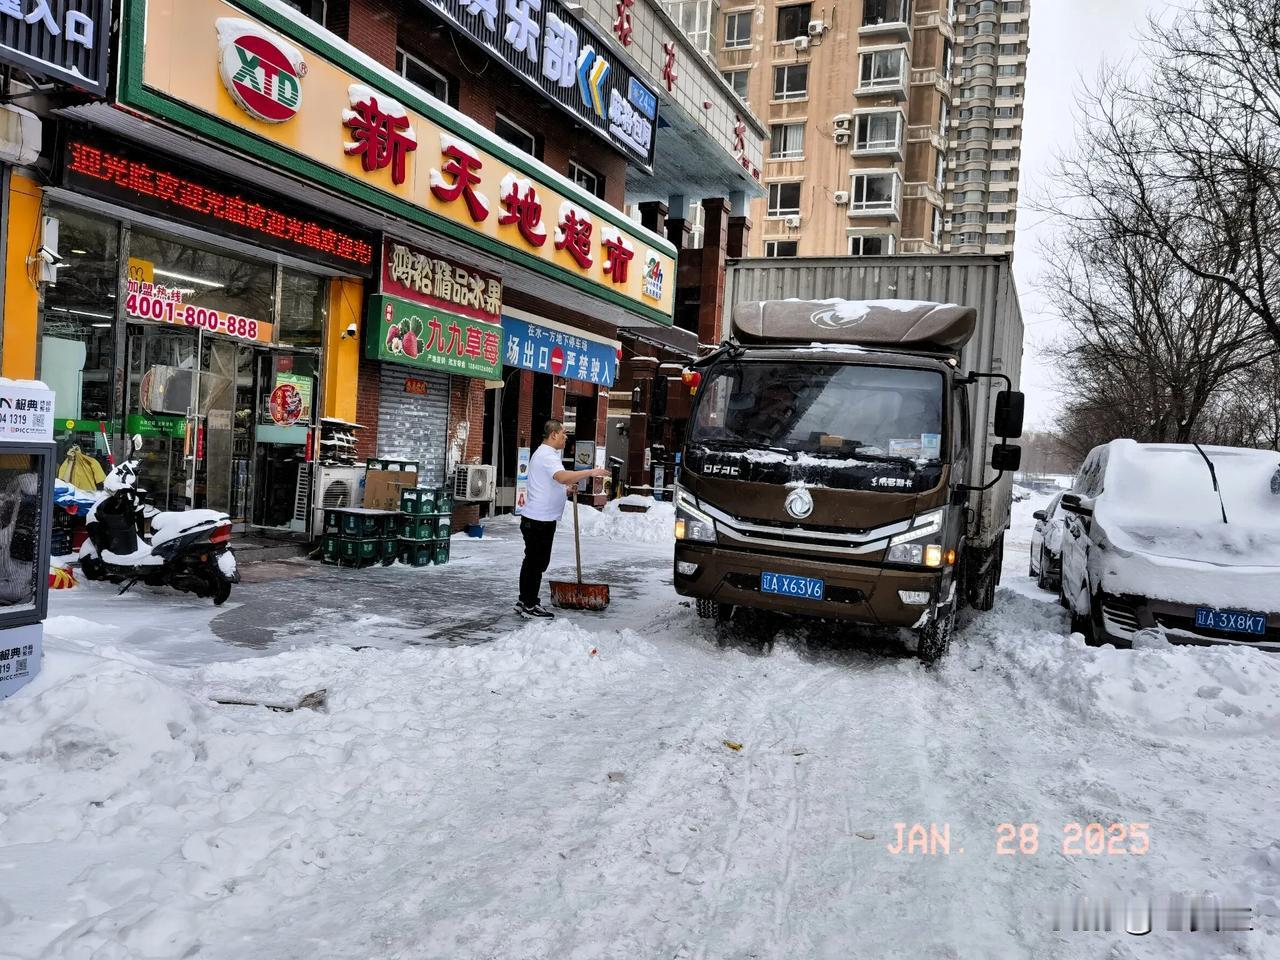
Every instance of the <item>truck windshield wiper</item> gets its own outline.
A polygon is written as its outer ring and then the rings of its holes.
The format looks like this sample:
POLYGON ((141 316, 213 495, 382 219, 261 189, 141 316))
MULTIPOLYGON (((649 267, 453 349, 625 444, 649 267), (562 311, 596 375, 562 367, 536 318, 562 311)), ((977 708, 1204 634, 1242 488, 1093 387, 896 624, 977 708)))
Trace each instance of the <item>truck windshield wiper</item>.
POLYGON ((1214 490, 1217 495, 1219 500, 1222 518, 1224 525, 1228 523, 1227 515, 1219 484, 1217 479, 1215 466, 1198 442, 1193 444, 1204 460, 1209 470, 1214 490))
POLYGON ((705 447, 726 447, 732 449, 745 451, 754 450, 765 450, 794 456, 796 451, 777 446, 731 438, 701 438, 694 441, 705 447))

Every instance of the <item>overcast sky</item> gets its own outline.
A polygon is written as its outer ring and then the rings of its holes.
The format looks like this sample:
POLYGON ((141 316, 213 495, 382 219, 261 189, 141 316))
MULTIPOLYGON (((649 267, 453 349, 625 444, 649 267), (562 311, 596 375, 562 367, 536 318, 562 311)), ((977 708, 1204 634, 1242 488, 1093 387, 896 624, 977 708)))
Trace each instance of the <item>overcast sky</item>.
POLYGON ((1015 271, 1027 331, 1021 383, 1027 395, 1027 427, 1052 427, 1059 401, 1053 388, 1054 372, 1042 358, 1042 347, 1057 335, 1056 324, 1045 309, 1036 284, 1042 265, 1039 246, 1053 226, 1028 206, 1043 195, 1045 182, 1052 169, 1055 153, 1071 144, 1074 133, 1072 107, 1083 77, 1091 83, 1102 60, 1127 59, 1137 51, 1136 36, 1143 27, 1147 12, 1167 9, 1167 0, 1030 0, 1030 45, 1023 139, 1015 271))

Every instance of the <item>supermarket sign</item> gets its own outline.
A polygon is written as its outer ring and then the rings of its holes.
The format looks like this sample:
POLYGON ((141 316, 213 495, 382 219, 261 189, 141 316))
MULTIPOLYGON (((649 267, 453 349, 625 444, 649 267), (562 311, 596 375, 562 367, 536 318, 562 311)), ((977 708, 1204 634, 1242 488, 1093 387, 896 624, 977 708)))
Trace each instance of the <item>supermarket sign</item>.
POLYGON ((502 330, 500 326, 394 296, 383 294, 370 297, 370 310, 366 328, 366 353, 372 359, 482 379, 498 379, 501 374, 500 340, 502 330))
MULTIPOLYGON (((620 306, 649 322, 671 326, 674 301, 675 248, 664 239, 401 79, 371 66, 358 52, 328 32, 256 0, 125 0, 122 24, 121 73, 116 96, 123 107, 159 117, 393 217, 409 221, 620 306)), ((511 0, 506 8, 542 9, 533 3, 511 0)), ((615 89, 595 91, 612 103, 615 89)))

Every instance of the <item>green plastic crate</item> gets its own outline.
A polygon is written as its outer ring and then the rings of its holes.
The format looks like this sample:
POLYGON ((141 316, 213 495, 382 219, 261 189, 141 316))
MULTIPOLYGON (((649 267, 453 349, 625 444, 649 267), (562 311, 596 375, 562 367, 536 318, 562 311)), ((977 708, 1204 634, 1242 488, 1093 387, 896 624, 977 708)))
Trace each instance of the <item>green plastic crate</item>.
POLYGON ((449 562, 450 546, 450 540, 447 538, 440 538, 432 541, 433 545, 433 555, 432 562, 438 565, 446 564, 449 562))
POLYGON ((398 558, 400 562, 407 565, 419 567, 428 565, 432 563, 435 550, 433 541, 402 540, 398 540, 398 558))
POLYGON ((344 564, 359 567, 366 566, 381 562, 383 558, 383 541, 375 538, 359 539, 344 539, 339 540, 339 550, 340 562, 344 564))
POLYGON ((400 514, 399 535, 401 539, 418 541, 431 539, 435 537, 436 523, 436 516, 422 516, 407 514, 400 514))
POLYGON ((437 491, 427 488, 409 488, 401 491, 400 509, 402 513, 414 515, 431 515, 435 510, 436 497, 437 491))
POLYGON ((399 540, 395 537, 389 537, 381 540, 382 563, 385 565, 391 565, 397 559, 399 546, 399 540))
POLYGON ((340 560, 340 538, 335 534, 327 534, 322 537, 321 544, 322 561, 331 564, 337 564, 340 560))
POLYGON ((454 497, 452 489, 448 488, 441 488, 437 492, 435 504, 435 513, 451 513, 454 507, 454 497))
POLYGON ((378 538, 395 535, 398 514, 390 511, 374 511, 361 508, 341 508, 336 511, 339 515, 339 533, 346 539, 361 539, 378 538))
POLYGON ((323 532, 326 534, 341 534, 342 512, 341 508, 326 508, 324 511, 324 521, 323 532))
POLYGON ((435 528, 434 537, 448 539, 452 533, 452 513, 439 513, 435 515, 435 528))

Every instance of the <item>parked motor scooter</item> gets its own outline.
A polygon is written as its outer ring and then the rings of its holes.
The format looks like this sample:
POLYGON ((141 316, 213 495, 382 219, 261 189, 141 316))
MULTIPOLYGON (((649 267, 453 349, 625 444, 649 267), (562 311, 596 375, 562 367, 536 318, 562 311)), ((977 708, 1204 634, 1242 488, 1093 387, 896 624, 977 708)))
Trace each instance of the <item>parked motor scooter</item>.
MULTIPOLYGON (((128 459, 115 466, 106 477, 103 493, 88 513, 86 527, 88 535, 79 552, 80 567, 87 579, 123 583, 122 593, 139 581, 152 586, 165 585, 213 599, 215 605, 222 605, 230 595, 231 585, 240 581, 234 553, 230 546, 231 526, 229 515, 211 510, 161 512, 144 502, 137 486, 138 460, 128 459), (143 534, 147 520, 153 530, 149 541, 143 534)), ((131 440, 130 457, 142 446, 140 436, 131 440)))

